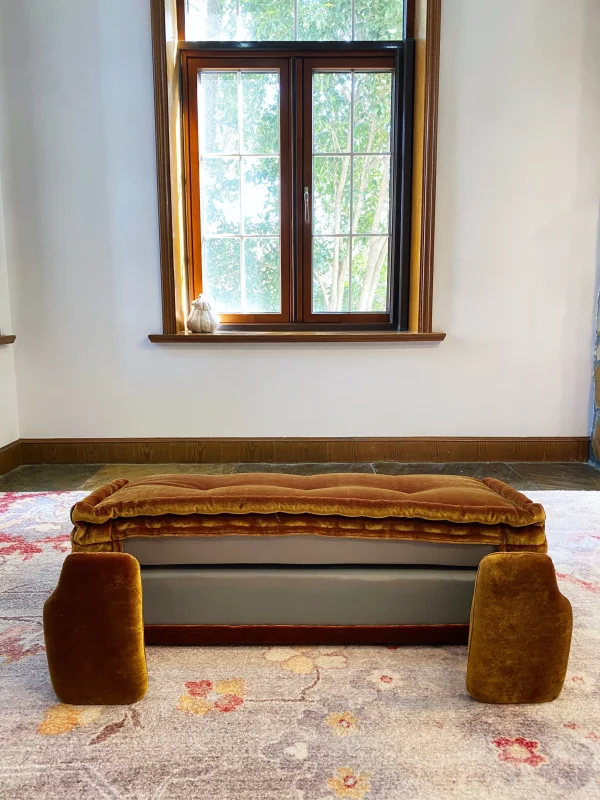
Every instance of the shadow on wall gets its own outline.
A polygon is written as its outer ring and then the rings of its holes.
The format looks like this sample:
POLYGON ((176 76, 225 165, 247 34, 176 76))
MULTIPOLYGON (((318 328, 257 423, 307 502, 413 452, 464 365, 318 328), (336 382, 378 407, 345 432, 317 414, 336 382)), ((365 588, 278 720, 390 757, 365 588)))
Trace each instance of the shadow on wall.
MULTIPOLYGON (((151 48, 148 2, 127 3, 127 14, 118 2, 66 0, 58 4, 40 0, 0 3, 0 163, 7 214, 6 237, 13 292, 13 324, 28 360, 18 371, 20 396, 38 413, 33 398, 44 392, 50 408, 65 406, 64 398, 80 391, 81 366, 101 363, 115 371, 123 356, 123 339, 143 341, 160 316, 151 48)), ((115 407, 122 405, 118 387, 108 385, 98 369, 86 371, 89 390, 112 394, 115 407)))
POLYGON ((591 439, 591 450, 590 457, 592 462, 600 466, 600 289, 598 288, 600 272, 600 206, 599 209, 599 218, 597 230, 596 248, 597 280, 596 284, 598 300, 597 303, 597 315, 594 360, 594 370, 592 387, 593 391, 593 415, 591 439))
POLYGON ((6 233, 10 260, 14 265, 17 293, 16 313, 27 311, 28 320, 16 321, 23 336, 30 334, 32 348, 43 330, 59 337, 68 332, 73 320, 61 318, 67 297, 73 310, 85 308, 86 326, 93 329, 98 307, 112 306, 112 281, 103 279, 111 265, 111 233, 107 226, 109 203, 101 96, 102 73, 94 3, 86 3, 78 12, 71 3, 67 12, 54 4, 29 3, 5 3, 2 10, 3 98, 5 103, 3 176, 6 203, 11 211, 6 233), (88 302, 93 293, 95 303, 88 302))
MULTIPOLYGON (((593 463, 600 465, 600 198, 598 198, 598 218, 596 232, 596 291, 597 295, 595 347, 593 357, 594 369, 592 387, 592 414, 591 451, 590 456, 593 463)), ((596 67, 598 42, 600 38, 600 11, 596 0, 587 0, 586 7, 587 11, 586 18, 590 24, 586 26, 584 52, 584 69, 588 75, 594 75, 594 93, 596 100, 596 104, 590 102, 589 107, 597 109, 600 103, 600 74, 596 67)), ((597 136, 600 129, 600 114, 596 113, 596 117, 585 129, 591 133, 597 144, 597 136)), ((590 176, 587 171, 588 180, 595 180, 595 188, 598 195, 598 175, 590 176)), ((585 148, 585 141, 581 149, 585 148)))

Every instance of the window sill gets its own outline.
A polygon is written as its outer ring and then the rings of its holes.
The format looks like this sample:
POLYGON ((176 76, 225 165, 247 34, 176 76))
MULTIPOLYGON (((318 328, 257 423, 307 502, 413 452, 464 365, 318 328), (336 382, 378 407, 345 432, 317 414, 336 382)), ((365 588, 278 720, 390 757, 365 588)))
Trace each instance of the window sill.
POLYGON ((184 332, 173 334, 150 334, 148 338, 152 343, 191 343, 214 344, 249 342, 411 342, 439 342, 445 339, 446 333, 436 332, 360 331, 287 331, 274 332, 270 331, 218 331, 210 334, 197 334, 184 332))
POLYGON ((11 344, 15 341, 16 337, 15 335, 0 335, 0 345, 7 345, 11 344))

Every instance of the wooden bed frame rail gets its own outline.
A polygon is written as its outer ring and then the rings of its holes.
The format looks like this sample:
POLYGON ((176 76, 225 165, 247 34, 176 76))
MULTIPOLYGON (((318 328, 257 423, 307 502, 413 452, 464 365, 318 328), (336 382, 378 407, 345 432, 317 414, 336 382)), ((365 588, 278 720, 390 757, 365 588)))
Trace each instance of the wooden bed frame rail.
POLYGON ((468 643, 469 624, 386 625, 375 626, 293 625, 175 625, 144 625, 145 645, 152 645, 297 645, 413 645, 432 644, 463 645, 468 643))

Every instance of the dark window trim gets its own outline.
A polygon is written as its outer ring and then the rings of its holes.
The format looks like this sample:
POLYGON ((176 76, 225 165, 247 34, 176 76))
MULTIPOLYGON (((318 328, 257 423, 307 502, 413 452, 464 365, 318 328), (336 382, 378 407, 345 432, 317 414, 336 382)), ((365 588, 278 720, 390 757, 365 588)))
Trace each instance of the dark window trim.
POLYGON ((198 167, 198 140, 195 83, 198 69, 232 65, 232 68, 259 66, 279 68, 281 76, 281 142, 282 174, 281 193, 282 215, 281 245, 282 261, 281 286, 282 308, 280 314, 221 315, 225 325, 238 327, 262 324, 265 330, 276 330, 279 325, 297 324, 321 329, 325 326, 349 326, 354 329, 373 329, 406 330, 408 326, 408 281, 410 250, 409 241, 402 242, 410 236, 410 167, 412 152, 404 152, 403 147, 411 148, 412 140, 404 134, 412 129, 412 103, 405 103, 406 81, 412 79, 412 62, 414 49, 411 42, 300 43, 292 42, 245 43, 186 42, 181 47, 181 52, 187 187, 187 239, 189 294, 196 297, 202 287, 200 247, 200 221, 198 167), (311 96, 306 87, 311 85, 312 72, 321 67, 352 69, 363 65, 393 69, 392 150, 389 308, 388 312, 354 312, 320 313, 312 312, 311 229, 302 224, 298 215, 299 193, 309 180, 312 167, 310 126, 312 109, 311 96), (304 90, 304 97, 294 94, 287 67, 304 90), (401 174, 408 163, 409 175, 401 174), (292 223, 291 229, 287 225, 288 216, 292 223))
MULTIPOLYGON (((402 112, 396 105, 395 88, 398 78, 396 52, 402 51, 403 43, 397 42, 393 51, 382 48, 376 50, 370 42, 363 51, 349 53, 342 47, 323 52, 322 56, 310 56, 303 58, 303 84, 304 90, 302 131, 297 150, 302 151, 302 179, 298 188, 313 185, 312 174, 312 93, 307 91, 312 84, 312 73, 320 68, 353 69, 363 62, 364 67, 373 67, 393 70, 391 152, 395 154, 396 145, 395 132, 397 115, 402 112)), ((312 227, 304 225, 301 229, 302 242, 299 255, 300 275, 303 284, 301 293, 302 305, 302 321, 307 324, 336 326, 343 324, 376 328, 381 325, 391 329, 397 327, 397 317, 396 276, 400 266, 396 264, 392 238, 397 226, 396 218, 397 190, 392 161, 392 170, 390 190, 391 202, 390 215, 391 229, 388 301, 390 311, 383 313, 370 312, 358 313, 354 312, 320 313, 312 311, 312 242, 313 236, 312 227)))
POLYGON ((340 55, 347 53, 361 54, 365 51, 375 53, 387 50, 395 51, 404 40, 388 40, 384 41, 356 41, 352 42, 330 41, 267 41, 263 42, 215 41, 180 41, 179 50, 183 52, 194 51, 230 52, 237 57, 244 53, 258 51, 275 51, 284 53, 311 54, 320 54, 324 52, 339 51, 340 55))

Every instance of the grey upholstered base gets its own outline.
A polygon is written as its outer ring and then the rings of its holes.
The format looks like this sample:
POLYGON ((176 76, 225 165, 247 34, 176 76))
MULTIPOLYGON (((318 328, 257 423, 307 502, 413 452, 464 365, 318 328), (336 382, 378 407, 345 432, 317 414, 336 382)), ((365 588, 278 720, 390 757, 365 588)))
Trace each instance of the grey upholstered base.
POLYGON ((342 565, 346 564, 425 565, 476 567, 484 556, 496 551, 496 547, 487 545, 437 543, 433 542, 375 539, 360 539, 314 535, 264 536, 231 536, 139 537, 123 540, 123 551, 132 554, 142 565, 202 565, 237 564, 342 565))
POLYGON ((468 624, 477 569, 391 567, 142 567, 144 624, 249 625, 391 625, 414 624, 468 624))

